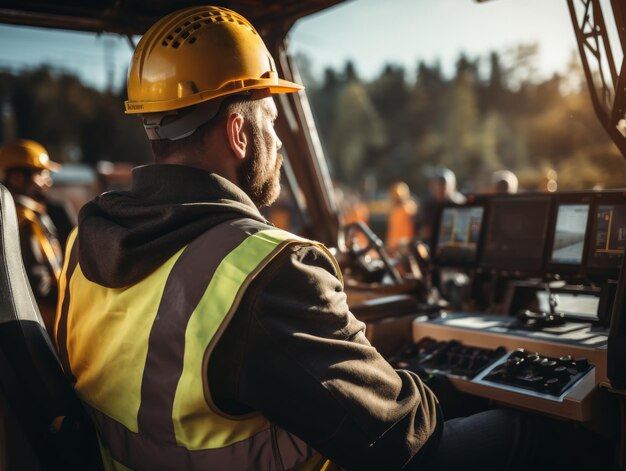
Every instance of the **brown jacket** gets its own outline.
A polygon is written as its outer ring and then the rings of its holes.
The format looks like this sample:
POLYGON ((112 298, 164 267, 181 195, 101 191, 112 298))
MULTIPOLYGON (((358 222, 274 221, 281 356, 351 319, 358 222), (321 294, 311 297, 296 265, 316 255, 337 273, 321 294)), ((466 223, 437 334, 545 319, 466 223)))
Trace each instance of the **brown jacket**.
MULTIPOLYGON (((416 469, 426 453, 417 453, 436 445, 443 424, 436 398, 414 373, 406 371, 395 371, 363 335, 365 326, 352 315, 346 303, 346 297, 331 262, 321 250, 303 245, 284 251, 263 270, 247 290, 238 310, 212 355, 207 372, 214 402, 226 413, 237 416, 257 409, 279 426, 297 435, 333 461, 347 469, 416 469)), ((107 193, 86 206, 81 213, 79 224, 79 262, 88 278, 101 284, 120 286, 136 282, 200 233, 224 220, 244 217, 265 221, 242 190, 221 177, 188 167, 169 165, 153 165, 134 169, 134 188, 128 192, 107 193)))

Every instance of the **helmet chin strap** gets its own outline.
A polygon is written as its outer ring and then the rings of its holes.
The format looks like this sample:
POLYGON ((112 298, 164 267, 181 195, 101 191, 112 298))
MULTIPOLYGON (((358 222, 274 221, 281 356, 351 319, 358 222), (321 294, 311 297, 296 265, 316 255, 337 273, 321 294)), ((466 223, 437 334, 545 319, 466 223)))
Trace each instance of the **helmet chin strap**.
POLYGON ((164 118, 180 115, 178 110, 160 113, 151 113, 147 115, 142 115, 142 121, 148 137, 151 140, 161 140, 165 139, 175 141, 189 136, 193 134, 197 128, 211 120, 216 116, 225 97, 207 101, 196 105, 192 111, 175 120, 162 125, 164 118))

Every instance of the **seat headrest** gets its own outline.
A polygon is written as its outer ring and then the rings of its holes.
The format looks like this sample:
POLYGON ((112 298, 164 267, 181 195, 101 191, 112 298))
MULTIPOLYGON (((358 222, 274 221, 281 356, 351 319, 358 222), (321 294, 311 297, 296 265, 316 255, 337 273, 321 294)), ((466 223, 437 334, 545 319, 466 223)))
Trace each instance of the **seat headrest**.
POLYGON ((22 320, 36 321, 43 326, 43 322, 30 286, 23 263, 20 247, 19 229, 14 202, 10 192, 0 183, 0 323, 22 320))

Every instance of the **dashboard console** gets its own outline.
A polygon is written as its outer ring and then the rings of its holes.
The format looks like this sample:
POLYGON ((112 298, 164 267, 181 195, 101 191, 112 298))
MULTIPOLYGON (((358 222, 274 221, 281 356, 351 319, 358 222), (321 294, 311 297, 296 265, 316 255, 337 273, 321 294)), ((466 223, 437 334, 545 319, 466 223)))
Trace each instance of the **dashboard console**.
POLYGON ((463 205, 445 204, 441 208, 431 244, 435 271, 462 272, 473 284, 466 291, 470 307, 475 293, 486 293, 491 302, 483 311, 442 312, 439 316, 416 316, 412 325, 413 340, 388 357, 394 367, 412 370, 421 375, 444 375, 458 391, 519 408, 532 410, 580 422, 596 420, 604 406, 602 396, 610 385, 607 375, 607 347, 609 330, 626 240, 626 193, 622 191, 600 191, 509 195, 487 195, 472 197, 463 205))

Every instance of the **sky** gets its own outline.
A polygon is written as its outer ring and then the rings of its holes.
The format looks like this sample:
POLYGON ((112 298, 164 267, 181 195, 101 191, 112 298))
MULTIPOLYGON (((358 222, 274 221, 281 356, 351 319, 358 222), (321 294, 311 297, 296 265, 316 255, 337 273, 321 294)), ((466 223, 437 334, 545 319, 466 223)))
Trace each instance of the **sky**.
MULTIPOLYGON (((541 77, 548 77, 556 71, 563 71, 576 47, 566 0, 495 0, 483 3, 467 0, 352 0, 310 17, 300 20, 290 32, 290 46, 293 53, 304 53, 311 59, 314 73, 320 75, 325 67, 342 68, 346 60, 352 59, 360 76, 366 79, 376 77, 387 63, 404 66, 411 76, 419 59, 428 62, 439 61, 445 73, 451 74, 459 54, 463 51, 469 56, 486 58, 490 51, 504 51, 520 43, 539 43, 538 71, 541 77)), ((16 70, 35 67, 43 63, 51 64, 59 69, 79 74, 84 81, 99 88, 106 88, 111 82, 116 89, 123 86, 132 51, 126 38, 108 34, 99 35, 0 25, 0 70, 16 70)))
POLYGON ((43 64, 51 65, 57 69, 77 74, 88 84, 103 89, 109 84, 109 71, 112 71, 114 88, 120 87, 125 83, 127 66, 133 53, 126 37, 110 34, 100 34, 66 31, 58 31, 44 28, 20 27, 0 25, 0 70, 16 71, 26 68, 33 68, 43 64))
POLYGON ((340 69, 348 58, 352 58, 361 77, 372 78, 381 72, 382 65, 388 62, 404 66, 407 71, 414 72, 418 60, 429 62, 439 60, 445 73, 451 74, 462 50, 469 56, 487 57, 490 51, 504 51, 518 44, 539 43, 538 70, 543 77, 550 76, 555 71, 563 71, 577 47, 566 0, 497 0, 481 3, 470 0, 358 0, 347 2, 302 21, 292 30, 290 46, 296 51, 304 53, 312 59, 314 70, 318 72, 328 65, 340 69))

